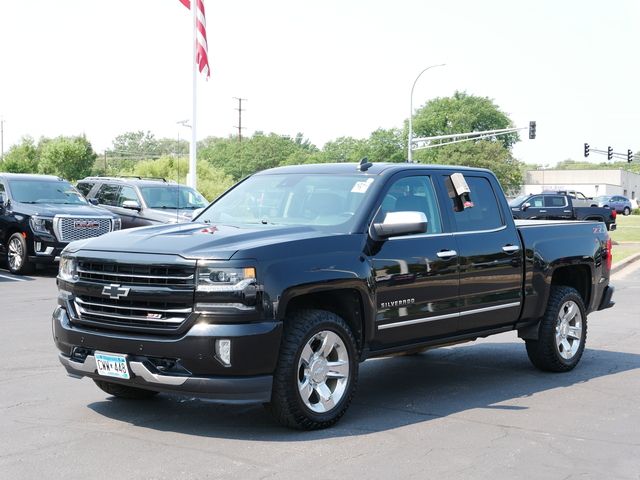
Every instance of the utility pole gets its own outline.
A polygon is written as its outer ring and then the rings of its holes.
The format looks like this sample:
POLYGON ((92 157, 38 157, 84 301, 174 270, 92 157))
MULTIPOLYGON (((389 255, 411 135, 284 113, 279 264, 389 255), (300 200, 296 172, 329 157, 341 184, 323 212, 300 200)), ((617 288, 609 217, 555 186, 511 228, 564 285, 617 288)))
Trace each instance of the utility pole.
POLYGON ((237 97, 232 97, 237 100, 238 100, 238 108, 235 110, 238 110, 238 127, 234 127, 238 129, 238 141, 241 142, 242 140, 242 129, 245 127, 242 127, 242 100, 247 101, 247 99, 245 99, 237 97))

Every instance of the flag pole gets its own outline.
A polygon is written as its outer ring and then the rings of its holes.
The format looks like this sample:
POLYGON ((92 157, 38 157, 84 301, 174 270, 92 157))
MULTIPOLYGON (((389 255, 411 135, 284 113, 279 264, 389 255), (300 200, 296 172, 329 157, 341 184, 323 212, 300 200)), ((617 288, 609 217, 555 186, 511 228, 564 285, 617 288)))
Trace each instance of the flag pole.
POLYGON ((196 0, 191 0, 192 24, 193 31, 192 42, 192 47, 193 51, 192 58, 192 107, 191 130, 191 137, 189 153, 189 172, 187 178, 187 185, 196 189, 197 178, 196 171, 196 138, 197 100, 197 76, 198 72, 197 51, 197 13, 196 0))

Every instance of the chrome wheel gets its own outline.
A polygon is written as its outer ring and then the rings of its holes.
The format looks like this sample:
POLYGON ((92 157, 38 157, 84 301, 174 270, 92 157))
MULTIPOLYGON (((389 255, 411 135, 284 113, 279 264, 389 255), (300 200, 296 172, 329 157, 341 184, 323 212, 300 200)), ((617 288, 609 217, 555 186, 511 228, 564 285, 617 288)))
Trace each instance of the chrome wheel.
POLYGON ((349 355, 346 345, 340 336, 330 330, 323 330, 312 336, 307 342, 302 350, 298 363, 298 391, 302 400, 308 409, 316 413, 325 413, 334 408, 344 396, 349 382, 350 368, 349 355))
POLYGON ((9 241, 8 248, 8 261, 10 269, 15 272, 20 270, 23 264, 25 254, 22 243, 19 238, 14 237, 9 241))
POLYGON ((574 301, 570 300, 562 305, 558 314, 555 330, 555 334, 556 346, 561 357, 566 360, 570 360, 575 356, 579 349, 582 341, 582 316, 578 306, 574 301))

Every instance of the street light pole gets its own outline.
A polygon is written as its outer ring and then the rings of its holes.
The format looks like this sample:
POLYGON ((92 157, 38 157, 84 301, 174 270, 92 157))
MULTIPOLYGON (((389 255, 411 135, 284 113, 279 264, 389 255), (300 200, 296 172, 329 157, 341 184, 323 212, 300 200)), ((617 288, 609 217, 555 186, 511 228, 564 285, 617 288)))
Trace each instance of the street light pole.
POLYGON ((413 94, 416 83, 423 73, 432 68, 443 66, 447 64, 438 64, 427 67, 420 72, 414 81, 411 89, 410 102, 410 110, 408 134, 408 163, 412 163, 413 160, 412 151, 413 133, 412 128, 413 106, 413 94))

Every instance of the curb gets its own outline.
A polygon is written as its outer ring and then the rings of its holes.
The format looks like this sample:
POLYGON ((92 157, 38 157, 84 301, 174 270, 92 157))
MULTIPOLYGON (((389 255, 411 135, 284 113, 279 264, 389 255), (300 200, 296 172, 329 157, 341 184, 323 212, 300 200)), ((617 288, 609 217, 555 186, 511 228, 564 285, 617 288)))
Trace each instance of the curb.
POLYGON ((640 260, 640 253, 636 253, 620 261, 613 265, 612 265, 610 273, 611 275, 617 272, 632 263, 638 260, 640 260))

